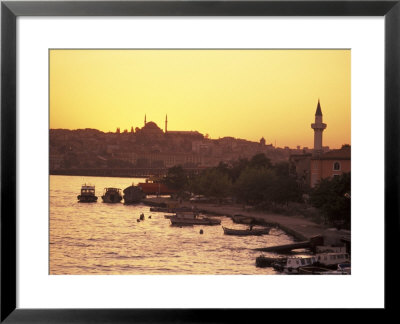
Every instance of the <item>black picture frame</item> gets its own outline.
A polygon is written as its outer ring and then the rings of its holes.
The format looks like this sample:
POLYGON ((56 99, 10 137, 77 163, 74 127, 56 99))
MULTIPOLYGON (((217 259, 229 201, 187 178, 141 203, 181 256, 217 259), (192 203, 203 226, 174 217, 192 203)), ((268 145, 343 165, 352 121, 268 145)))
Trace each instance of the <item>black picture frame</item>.
MULTIPOLYGON (((400 0, 388 1, 284 1, 260 1, 91 1, 2 1, 1 6, 1 243, 1 322, 10 323, 125 323, 172 322, 176 323, 221 322, 235 322, 243 315, 251 314, 251 318, 256 319, 265 316, 265 310, 241 310, 215 309, 211 310, 179 309, 22 309, 16 308, 16 168, 16 42, 17 38, 16 19, 20 16, 384 16, 385 20, 385 186, 385 310, 394 310, 396 306, 396 298, 390 298, 399 284, 398 275, 391 266, 391 256, 396 256, 394 237, 399 237, 399 200, 399 158, 400 154, 399 139, 400 117, 399 113, 400 103, 400 0)), ((374 264, 371 258, 371 266, 384 266, 374 264)))

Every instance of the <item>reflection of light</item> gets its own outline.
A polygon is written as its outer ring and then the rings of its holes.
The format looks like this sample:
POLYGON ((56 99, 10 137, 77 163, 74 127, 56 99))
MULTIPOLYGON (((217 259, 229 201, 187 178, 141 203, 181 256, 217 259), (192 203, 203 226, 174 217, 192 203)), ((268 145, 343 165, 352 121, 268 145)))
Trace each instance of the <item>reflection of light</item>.
POLYGON ((345 193, 344 196, 349 199, 351 198, 351 195, 349 193, 345 193))

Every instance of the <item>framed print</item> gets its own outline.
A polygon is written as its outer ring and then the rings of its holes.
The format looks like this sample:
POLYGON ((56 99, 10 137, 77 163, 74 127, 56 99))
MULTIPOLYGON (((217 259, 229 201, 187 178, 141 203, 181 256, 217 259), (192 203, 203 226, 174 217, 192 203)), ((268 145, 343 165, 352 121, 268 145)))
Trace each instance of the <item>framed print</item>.
POLYGON ((398 232, 399 110, 400 5, 398 1, 91 1, 1 1, 1 159, 1 321, 13 322, 231 322, 238 313, 263 317, 268 309, 317 308, 358 308, 393 309, 394 301, 390 297, 398 280, 390 264, 398 232), (369 294, 361 293, 368 281, 369 294))

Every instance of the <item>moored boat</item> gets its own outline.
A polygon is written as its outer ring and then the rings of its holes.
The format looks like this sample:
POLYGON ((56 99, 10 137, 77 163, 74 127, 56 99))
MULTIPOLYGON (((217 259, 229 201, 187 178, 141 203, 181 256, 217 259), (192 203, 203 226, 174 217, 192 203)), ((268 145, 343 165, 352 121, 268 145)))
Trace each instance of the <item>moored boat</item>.
POLYGON ((192 212, 194 211, 187 212, 189 211, 184 211, 186 212, 178 212, 175 214, 169 215, 165 215, 163 216, 167 219, 176 218, 178 218, 195 219, 198 215, 199 214, 192 212))
POLYGON ((251 216, 247 216, 239 214, 234 214, 236 215, 231 216, 231 218, 233 222, 238 224, 255 225, 261 225, 263 226, 268 225, 263 219, 259 219, 251 216))
POLYGON ((281 263, 275 263, 273 266, 275 270, 279 271, 283 271, 284 273, 291 274, 297 274, 299 273, 299 269, 300 267, 311 266, 316 264, 317 260, 316 256, 311 256, 301 257, 297 256, 295 257, 288 257, 286 261, 287 262, 283 264, 281 263))
POLYGON ((333 270, 326 268, 315 266, 307 266, 303 267, 299 267, 298 269, 298 273, 300 274, 311 275, 340 275, 347 274, 346 272, 342 272, 337 270, 333 270))
POLYGON ((138 186, 131 185, 123 190, 124 196, 123 195, 124 203, 125 204, 135 204, 140 203, 143 198, 145 198, 146 195, 143 193, 142 189, 138 186))
POLYGON ((98 197, 96 196, 95 195, 95 186, 86 184, 83 184, 81 188, 81 194, 77 196, 77 198, 79 201, 80 202, 97 202, 98 197))
POLYGON ((171 224, 172 225, 182 226, 201 225, 218 225, 222 222, 220 220, 206 217, 197 218, 197 217, 192 218, 180 217, 175 216, 170 218, 171 224))
POLYGON ((225 235, 235 235, 240 236, 259 235, 265 235, 270 233, 271 227, 269 227, 254 229, 253 228, 247 229, 241 230, 243 229, 232 229, 222 226, 223 230, 225 235))
POLYGON ((106 188, 104 189, 104 193, 102 197, 103 202, 108 203, 118 203, 122 201, 121 189, 117 188, 113 188, 109 187, 111 188, 106 188))
POLYGON ((339 264, 348 263, 350 262, 349 254, 347 253, 340 253, 334 252, 332 253, 317 253, 316 255, 317 261, 319 266, 327 267, 333 269, 337 269, 337 268, 339 264))

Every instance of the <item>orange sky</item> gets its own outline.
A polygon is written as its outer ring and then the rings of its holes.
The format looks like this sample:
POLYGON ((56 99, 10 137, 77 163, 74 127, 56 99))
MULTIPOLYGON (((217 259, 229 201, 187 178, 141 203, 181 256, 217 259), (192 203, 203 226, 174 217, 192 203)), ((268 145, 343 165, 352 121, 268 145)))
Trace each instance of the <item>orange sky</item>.
POLYGON ((313 131, 309 126, 313 122, 317 103, 320 98, 324 121, 328 126, 324 133, 323 145, 335 148, 350 142, 350 108, 351 92, 350 63, 351 57, 350 50, 50 50, 50 127, 71 129, 90 128, 114 132, 118 126, 123 130, 143 126, 145 113, 148 121, 155 121, 164 130, 165 115, 168 114, 168 130, 196 130, 213 138, 228 136, 257 141, 263 136, 268 143, 291 147, 302 146, 313 147, 313 131))

